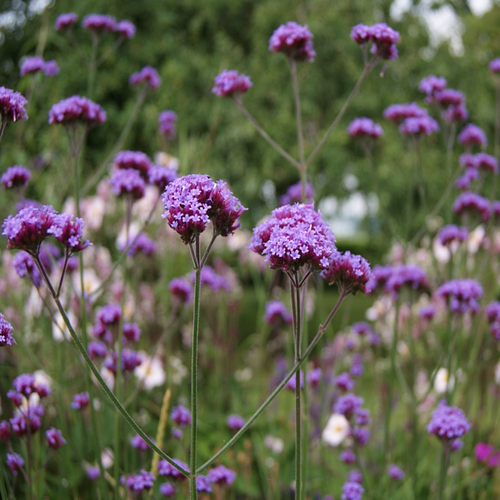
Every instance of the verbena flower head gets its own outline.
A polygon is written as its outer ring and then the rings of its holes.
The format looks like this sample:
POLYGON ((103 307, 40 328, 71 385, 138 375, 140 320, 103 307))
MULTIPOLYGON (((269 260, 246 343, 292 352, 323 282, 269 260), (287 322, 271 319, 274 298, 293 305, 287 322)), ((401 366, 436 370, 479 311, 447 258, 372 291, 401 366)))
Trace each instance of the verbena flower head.
POLYGON ((414 102, 410 103, 396 104, 390 106, 384 110, 383 116, 388 120, 392 121, 397 124, 399 124, 406 119, 411 118, 420 118, 428 115, 427 111, 419 106, 414 102))
POLYGON ((281 269, 286 272, 291 271, 293 272, 306 265, 312 270, 322 270, 327 268, 330 262, 330 258, 335 250, 335 238, 327 223, 322 218, 312 205, 300 204, 282 206, 274 210, 269 218, 254 229, 253 235, 249 249, 264 256, 270 264, 271 269, 281 269))
POLYGON ((19 471, 22 470, 23 464, 24 466, 24 461, 23 459, 19 454, 15 453, 7 453, 7 464, 12 473, 17 476, 19 471))
POLYGON ((441 402, 435 410, 427 427, 427 432, 436 436, 442 441, 449 444, 453 441, 463 436, 470 430, 472 426, 465 416, 464 412, 460 409, 452 406, 448 406, 445 402, 441 402))
POLYGON ((483 152, 479 152, 475 157, 475 167, 478 169, 491 172, 497 175, 499 170, 498 160, 493 156, 483 152))
POLYGON ((133 73, 130 77, 129 82, 131 86, 136 86, 143 83, 152 89, 158 88, 161 82, 161 79, 156 69, 155 69, 150 66, 144 66, 139 72, 133 73))
POLYGON ((196 489, 198 492, 202 492, 211 493, 212 491, 211 483, 207 476, 204 476, 200 475, 196 477, 196 489))
POLYGON ((136 201, 142 198, 145 194, 146 184, 139 171, 132 169, 121 169, 114 171, 110 180, 111 188, 113 193, 118 196, 130 198, 132 201, 136 201))
POLYGON ((430 75, 422 79, 419 85, 419 90, 424 93, 429 97, 432 97, 438 91, 444 90, 446 88, 447 82, 444 77, 437 77, 434 75, 430 75))
POLYGON ((45 62, 43 58, 39 56, 35 56, 33 57, 25 57, 21 65, 20 72, 20 76, 22 77, 28 74, 34 74, 43 71, 45 64, 45 62))
POLYGON ((136 434, 135 436, 131 438, 130 443, 134 448, 139 450, 146 451, 150 449, 150 447, 146 442, 140 435, 136 434))
POLYGON ((61 31, 65 29, 68 29, 72 27, 76 24, 78 17, 77 13, 63 13, 56 18, 55 25, 55 31, 61 31))
POLYGON ((234 431, 238 431, 245 425, 245 421, 244 418, 238 415, 230 415, 227 419, 227 424, 230 430, 234 431))
MULTIPOLYGON (((140 233, 137 236, 128 238, 131 245, 128 251, 128 256, 133 256, 139 253, 146 255, 152 255, 156 254, 157 250, 157 245, 155 241, 150 238, 144 233, 140 233)), ((121 251, 125 251, 128 243, 124 242, 118 245, 121 251)))
POLYGON ((364 492, 364 488, 357 482, 350 481, 345 483, 342 487, 342 491, 341 500, 361 500, 364 492))
POLYGON ((322 271, 321 275, 323 279, 327 280, 330 285, 336 283, 339 289, 345 293, 350 293, 355 294, 359 291, 366 294, 366 285, 371 277, 371 272, 369 263, 362 257, 358 255, 352 254, 348 251, 343 254, 335 250, 330 258, 329 267, 322 271))
POLYGON ((166 211, 163 215, 170 227, 178 233, 186 244, 192 243, 198 235, 205 231, 209 221, 213 223, 213 231, 214 235, 229 236, 240 226, 239 218, 246 209, 232 193, 224 181, 213 182, 208 175, 192 174, 177 179, 170 183, 161 197, 166 211))
POLYGON ((351 391, 354 387, 354 382, 351 378, 349 374, 350 373, 344 372, 340 374, 333 380, 333 384, 339 389, 343 392, 347 392, 351 391))
MULTIPOLYGON (((182 481, 186 477, 179 471, 165 460, 162 459, 158 464, 158 474, 164 476, 171 477, 175 479, 181 479, 182 481)), ((178 459, 172 460, 179 466, 187 473, 189 473, 189 466, 182 461, 178 459)))
POLYGON ((26 251, 21 251, 14 256, 13 263, 14 268, 20 278, 25 278, 23 277, 29 276, 35 286, 39 287, 42 283, 42 277, 34 261, 30 255, 26 251))
POLYGON ((65 444, 66 444, 66 440, 64 439, 60 430, 53 428, 51 428, 46 431, 47 444, 49 448, 53 449, 57 449, 61 447, 65 444))
POLYGON ((93 14, 85 16, 82 22, 82 26, 83 28, 96 33, 102 33, 111 32, 115 30, 116 24, 116 20, 114 17, 107 15, 93 14))
POLYGON ((159 490, 160 494, 161 494, 166 497, 173 497, 175 494, 175 488, 173 484, 168 482, 160 485, 159 490))
POLYGON ((407 265, 401 264, 394 266, 377 266, 373 269, 372 278, 367 285, 367 290, 373 291, 376 287, 381 287, 385 292, 397 297, 400 292, 403 288, 408 288, 420 292, 428 291, 429 285, 427 275, 422 269, 415 265, 407 265))
POLYGON ((25 107, 27 104, 26 98, 20 93, 2 86, 0 86, 0 113, 1 121, 4 122, 8 121, 15 122, 18 120, 24 120, 28 118, 25 107))
POLYGON ((45 240, 53 223, 56 213, 51 206, 46 205, 38 207, 28 207, 23 209, 15 215, 7 217, 3 224, 3 230, 2 234, 7 237, 8 241, 7 248, 25 250, 33 255, 39 252, 41 243, 45 240))
POLYGON ((435 93, 433 98, 433 102, 437 103, 441 108, 446 109, 452 106, 459 106, 463 104, 465 100, 464 94, 460 91, 453 89, 444 89, 435 93))
POLYGON ((366 322, 358 322, 352 325, 352 331, 358 335, 363 336, 369 335, 373 333, 374 333, 371 326, 366 322))
POLYGON ((277 300, 273 300, 266 303, 265 322, 272 325, 291 324, 293 320, 292 315, 287 309, 285 305, 281 301, 277 300))
POLYGON ((297 61, 303 61, 307 60, 313 62, 316 54, 313 48, 312 40, 313 36, 307 26, 300 25, 295 22, 289 22, 278 27, 272 35, 269 41, 269 50, 275 52, 280 52, 297 61))
POLYGON ((207 477, 210 482, 214 484, 225 485, 231 485, 236 478, 236 473, 222 465, 219 465, 210 470, 207 474, 207 477))
POLYGON ((44 75, 50 77, 55 76, 60 73, 59 72, 59 68, 56 61, 54 60, 50 60, 45 62, 43 69, 44 75))
POLYGON ((158 187, 161 192, 163 192, 168 184, 174 181, 178 177, 177 173, 177 169, 160 165, 155 165, 150 168, 148 177, 149 183, 158 187))
POLYGON ((16 342, 12 335, 13 327, 3 316, 0 312, 0 347, 9 346, 16 344, 16 342))
POLYGON ((59 242, 63 244, 66 249, 72 253, 79 252, 92 244, 87 239, 83 240, 83 233, 84 223, 83 219, 73 216, 69 214, 63 213, 54 216, 52 225, 47 232, 55 237, 59 242))
POLYGON ((467 239, 469 235, 469 230, 465 227, 459 227, 455 225, 446 225, 439 230, 437 237, 437 239, 442 246, 448 246, 455 242, 463 242, 467 239))
POLYGON ((26 167, 17 165, 8 168, 5 173, 1 176, 0 181, 4 188, 8 189, 26 187, 31 177, 31 172, 26 167))
POLYGON ((139 340, 141 336, 141 331, 139 327, 136 323, 124 323, 122 328, 123 330, 124 341, 132 342, 133 343, 137 343, 139 340))
POLYGON ((188 279, 180 277, 182 278, 175 278, 170 282, 169 287, 170 290, 174 299, 180 303, 186 305, 190 304, 194 293, 192 284, 188 279))
POLYGON ((137 170, 141 175, 145 181, 147 181, 150 168, 152 167, 151 162, 148 156, 144 153, 140 151, 132 151, 124 150, 126 151, 121 151, 116 154, 113 162, 116 168, 121 170, 130 169, 137 170))
POLYGON ((421 117, 413 117, 407 118, 400 124, 399 128, 402 134, 409 136, 414 136, 429 135, 438 131, 439 127, 436 121, 432 117, 428 116, 421 117))
POLYGON ((134 36, 136 31, 136 27, 131 21, 127 20, 120 20, 116 25, 114 29, 114 31, 118 33, 125 38, 129 39, 133 37, 134 36))
POLYGON ((456 214, 460 215, 466 212, 476 212, 484 222, 490 218, 492 209, 489 200, 473 192, 464 192, 458 196, 453 205, 453 209, 456 214))
POLYGON ((345 416, 349 420, 360 410, 363 403, 364 399, 355 395, 355 394, 350 393, 339 397, 339 398, 332 408, 334 412, 345 416))
POLYGON ((180 405, 173 408, 170 418, 178 425, 182 428, 184 428, 191 425, 192 419, 191 413, 188 409, 181 405, 180 405))
POLYGON ((470 190, 472 182, 479 179, 479 171, 474 168, 467 168, 465 172, 462 176, 458 177, 455 183, 455 186, 462 191, 466 191, 470 190))
POLYGON ((71 408, 75 410, 81 411, 82 410, 88 406, 90 401, 88 392, 84 392, 73 395, 73 400, 71 404, 71 408))
MULTIPOLYGON (((302 202, 302 185, 301 180, 288 188, 284 195, 280 196, 279 201, 280 205, 284 205, 302 202)), ((308 204, 312 204, 314 201, 315 192, 313 187, 310 183, 306 183, 305 190, 305 194, 306 198, 305 203, 308 204)))
POLYGON ((480 308, 478 300, 483 296, 483 288, 477 280, 471 279, 457 279, 446 282, 436 290, 436 295, 445 299, 448 301, 451 312, 455 314, 466 314, 468 311, 474 314, 478 312, 480 308))
POLYGON ((98 310, 96 314, 96 318, 97 322, 103 325, 110 326, 114 326, 118 325, 121 319, 121 307, 116 304, 109 304, 104 306, 103 306, 98 310))
POLYGON ((382 127, 378 124, 374 122, 369 118, 363 117, 355 119, 351 122, 347 129, 349 135, 354 138, 367 138, 376 139, 380 137, 383 133, 382 127))
POLYGON ((490 326, 490 332, 496 340, 500 340, 500 302, 496 301, 492 301, 485 309, 485 314, 487 319, 490 326))
POLYGON ((121 483, 125 485, 128 490, 136 494, 149 490, 154 487, 154 477, 152 473, 145 470, 141 470, 139 474, 133 474, 126 477, 122 476, 121 479, 121 483))
POLYGON ((106 121, 106 114, 102 107, 87 98, 76 95, 59 102, 53 105, 49 112, 49 124, 69 124, 80 123, 85 124, 88 128, 106 121))
POLYGON ((165 110, 160 113, 158 119, 159 130, 160 134, 164 136, 169 139, 175 138, 175 124, 177 120, 177 116, 175 112, 171 110, 165 110))
POLYGON ((216 95, 223 97, 232 97, 237 94, 236 98, 248 91, 252 84, 249 77, 243 74, 239 74, 236 70, 223 70, 214 80, 214 85, 211 92, 216 95))
POLYGON ((389 477, 395 480, 400 481, 404 479, 405 478, 405 474, 398 466, 394 464, 390 464, 387 470, 389 477))
POLYGON ((489 65, 490 71, 495 74, 496 74, 500 73, 500 58, 495 58, 497 59, 492 60, 489 65))
POLYGON ((442 116, 447 123, 458 123, 465 122, 468 118, 470 116, 464 103, 450 106, 442 112, 442 116))
POLYGON ((342 451, 339 456, 340 461, 346 464, 352 464, 356 463, 356 457, 354 453, 351 449, 347 449, 343 451, 342 451))
POLYGON ((473 124, 467 124, 461 132, 458 137, 458 142, 466 146, 471 146, 475 145, 480 146, 487 146, 487 139, 486 135, 483 130, 479 127, 473 124))
POLYGON ((363 47, 368 42, 372 43, 371 53, 376 55, 382 59, 396 60, 398 54, 396 45, 399 41, 400 37, 399 33, 394 30, 384 23, 378 23, 371 26, 360 24, 353 27, 350 35, 354 42, 363 47))

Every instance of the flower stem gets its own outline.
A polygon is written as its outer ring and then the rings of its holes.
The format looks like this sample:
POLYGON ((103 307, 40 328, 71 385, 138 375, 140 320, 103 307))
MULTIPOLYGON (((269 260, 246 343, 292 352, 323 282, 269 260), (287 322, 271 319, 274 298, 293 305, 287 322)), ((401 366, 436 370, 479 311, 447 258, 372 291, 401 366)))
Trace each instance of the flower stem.
POLYGON ((298 168, 301 166, 299 162, 288 153, 275 141, 271 138, 259 124, 242 103, 241 99, 237 99, 233 99, 233 100, 240 110, 249 121, 254 127, 257 131, 278 153, 289 161, 293 165, 298 168))
POLYGON ((274 390, 263 403, 247 421, 245 425, 216 453, 206 462, 198 468, 197 473, 201 473, 211 465, 240 439, 256 420, 265 410, 283 389, 287 383, 297 372, 314 349, 325 332, 331 320, 340 307, 347 294, 341 293, 339 299, 323 324, 319 326, 317 333, 303 354, 299 362, 297 362, 279 385, 274 390))
POLYGON ((200 317, 200 295, 201 273, 199 249, 199 244, 197 241, 196 250, 196 259, 193 263, 195 267, 195 280, 194 293, 193 316, 192 342, 191 351, 191 412, 192 416, 190 446, 190 476, 189 480, 190 494, 190 500, 197 500, 196 480, 197 472, 196 465, 197 467, 197 379, 198 357, 198 340, 200 317))
POLYGON ((364 80, 373 67, 367 64, 364 68, 355 86, 348 97, 338 114, 335 118, 330 126, 327 131, 312 152, 304 162, 306 166, 310 164, 316 156, 321 150, 328 139, 335 129, 337 125, 340 121, 351 102, 359 90, 364 80))

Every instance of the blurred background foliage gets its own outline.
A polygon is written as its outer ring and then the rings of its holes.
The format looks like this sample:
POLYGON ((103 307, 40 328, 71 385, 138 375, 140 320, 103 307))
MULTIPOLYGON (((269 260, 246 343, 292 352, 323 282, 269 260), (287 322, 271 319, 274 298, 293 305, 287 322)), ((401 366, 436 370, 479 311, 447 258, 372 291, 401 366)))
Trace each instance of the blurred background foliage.
MULTIPOLYGON (((134 106, 136 92, 128 83, 129 76, 147 64, 157 68, 163 81, 160 88, 148 96, 122 149, 141 150, 152 156, 163 147, 157 132, 158 113, 171 108, 178 114, 178 136, 168 151, 180 158, 180 173, 201 172, 225 179, 249 210, 242 222, 249 229, 276 205, 272 187, 278 196, 299 179, 298 173, 265 143, 230 100, 211 95, 214 77, 225 69, 235 69, 250 76, 254 87, 243 97, 247 107, 273 138, 296 156, 296 133, 290 76, 286 58, 268 51, 268 39, 277 26, 291 19, 308 26, 314 35, 315 62, 300 64, 299 74, 307 152, 311 151, 341 107, 363 69, 361 52, 348 36, 353 25, 386 22, 401 33, 398 60, 389 63, 383 75, 372 71, 330 140, 310 168, 309 178, 316 190, 316 202, 331 195, 342 201, 354 191, 366 194, 375 191, 361 147, 346 134, 347 124, 356 117, 367 116, 382 124, 385 133, 375 149, 375 163, 381 189, 377 196, 386 213, 400 214, 408 195, 407 183, 414 160, 410 147, 394 125, 382 119, 383 110, 390 104, 415 101, 424 106, 424 97, 418 90, 419 79, 430 74, 447 77, 448 86, 465 92, 471 121, 482 127, 492 138, 494 114, 493 85, 488 75, 488 61, 500 55, 500 8, 498 4, 480 18, 472 14, 466 1, 436 2, 430 8, 450 5, 459 16, 463 25, 463 52, 455 55, 446 41, 435 47, 422 17, 418 15, 421 1, 396 20, 390 17, 393 1, 339 0, 276 0, 272 2, 248 0, 199 2, 194 0, 129 2, 121 0, 76 2, 55 0, 42 13, 34 13, 40 2, 0 1, 3 18, 16 12, 14 26, 4 22, 0 59, 0 84, 30 95, 31 77, 18 78, 21 58, 36 55, 59 62, 60 75, 35 81, 34 99, 29 103, 29 122, 8 127, 0 151, 0 171, 14 164, 24 164, 40 170, 39 183, 33 183, 27 196, 43 201, 45 170, 53 170, 64 175, 64 164, 67 160, 66 141, 60 128, 47 126, 47 113, 54 103, 73 94, 86 95, 102 105, 108 115, 107 123, 90 132, 84 160, 86 176, 90 176, 108 156, 134 106), (102 61, 98 69, 94 91, 89 96, 87 72, 91 44, 89 34, 79 26, 83 16, 92 12, 112 15, 119 19, 130 19, 137 27, 136 36, 115 49, 116 35, 103 36, 98 50, 102 61), (53 31, 54 21, 59 14, 75 10, 81 17, 71 36, 53 31), (344 183, 347 174, 357 177, 357 183, 344 183)), ((424 138, 423 165, 430 200, 436 202, 449 180, 444 170, 445 156, 442 136, 424 138)), ((387 243, 387 224, 383 218, 364 227, 369 242, 387 243)), ((422 209, 415 214, 413 224, 417 230, 426 215, 422 209)), ((0 204, 2 216, 12 210, 0 204)), ((72 186, 57 186, 71 193, 72 186)), ((455 163, 461 151, 455 147, 455 163)))

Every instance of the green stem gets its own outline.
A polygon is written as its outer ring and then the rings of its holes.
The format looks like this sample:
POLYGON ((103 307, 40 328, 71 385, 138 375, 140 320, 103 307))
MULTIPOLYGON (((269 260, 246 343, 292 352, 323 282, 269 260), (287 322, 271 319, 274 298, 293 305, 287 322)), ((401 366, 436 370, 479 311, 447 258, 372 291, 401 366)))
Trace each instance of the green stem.
POLYGON ((500 79, 495 75, 495 123, 494 150, 495 156, 498 160, 500 153, 500 79))
POLYGON ((259 124, 256 120, 245 107, 240 99, 233 98, 233 100, 240 110, 249 121, 254 127, 257 131, 278 153, 286 159, 293 165, 298 168, 300 168, 301 164, 281 147, 278 143, 271 138, 259 124))
POLYGON ((331 320, 341 305, 347 294, 342 292, 336 304, 323 324, 319 328, 315 336, 308 347, 304 352, 299 362, 297 362, 283 380, 268 397, 253 415, 249 418, 244 426, 214 455, 206 462, 198 468, 197 473, 201 473, 212 464, 239 440, 282 390, 287 383, 297 372, 319 342, 326 330, 331 320))
POLYGON ((96 68, 96 60, 97 50, 99 39, 99 35, 92 31, 91 33, 92 41, 91 57, 90 57, 88 73, 87 86, 87 96, 89 99, 93 97, 92 96, 95 78, 96 68))
POLYGON ((309 165, 316 156, 320 151, 333 132, 345 113, 345 112, 353 99, 359 90, 364 80, 372 68, 368 65, 365 65, 364 69, 350 94, 336 117, 326 132, 313 151, 305 161, 305 165, 309 165))
POLYGON ((445 500, 445 490, 446 478, 449 462, 450 453, 447 447, 443 444, 439 477, 438 495, 437 500, 445 500))
POLYGON ((192 417, 190 447, 190 479, 189 483, 190 489, 190 500, 197 500, 196 479, 197 473, 197 380, 198 358, 198 340, 200 317, 200 295, 201 273, 199 249, 198 239, 196 247, 196 259, 193 263, 195 267, 195 282, 194 293, 193 316, 192 344, 191 349, 191 411, 192 417))

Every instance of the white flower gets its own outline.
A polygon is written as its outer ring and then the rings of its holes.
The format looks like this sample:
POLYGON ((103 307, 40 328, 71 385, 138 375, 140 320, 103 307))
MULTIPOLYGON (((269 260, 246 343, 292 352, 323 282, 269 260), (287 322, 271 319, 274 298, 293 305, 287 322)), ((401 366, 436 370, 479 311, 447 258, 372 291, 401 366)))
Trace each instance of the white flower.
POLYGON ((495 381, 497 385, 500 385, 500 361, 496 364, 495 369, 495 381))
MULTIPOLYGON (((65 339, 67 340, 71 340, 70 332, 67 327, 61 314, 57 311, 54 316, 54 320, 52 326, 52 332, 54 340, 59 342, 65 339)), ((76 317, 72 311, 67 311, 67 315, 69 320, 71 324, 75 327, 76 323, 76 317)))
POLYGON ((180 385, 183 379, 188 375, 188 371, 186 367, 182 362, 181 359, 175 356, 169 356, 169 363, 172 369, 171 377, 172 379, 172 383, 176 385, 180 385))
POLYGON ((480 225, 471 231, 467 240, 467 249, 469 253, 473 254, 477 253, 477 252, 484 242, 486 234, 485 229, 483 225, 480 225))
POLYGON ((264 445, 274 453, 276 454, 280 454, 283 450, 284 448, 284 444, 282 439, 270 435, 266 435, 264 442, 264 445))
POLYGON ((449 376, 447 368, 440 368, 437 372, 435 377, 434 384, 434 390, 439 394, 443 394, 447 392, 447 390, 452 390, 455 383, 455 379, 453 375, 449 376))
POLYGON ((166 379, 166 376, 160 356, 148 356, 145 352, 141 351, 139 352, 142 362, 135 370, 134 374, 140 381, 147 391, 164 384, 166 379))
POLYGON ((348 437, 350 429, 349 423, 344 415, 335 413, 330 416, 325 428, 324 429, 322 434, 322 438, 325 443, 331 446, 335 447, 339 445, 348 437))

